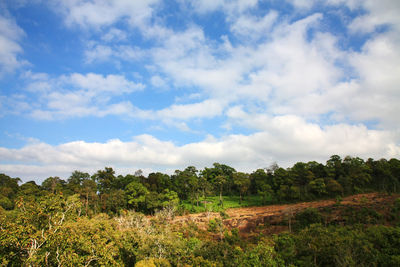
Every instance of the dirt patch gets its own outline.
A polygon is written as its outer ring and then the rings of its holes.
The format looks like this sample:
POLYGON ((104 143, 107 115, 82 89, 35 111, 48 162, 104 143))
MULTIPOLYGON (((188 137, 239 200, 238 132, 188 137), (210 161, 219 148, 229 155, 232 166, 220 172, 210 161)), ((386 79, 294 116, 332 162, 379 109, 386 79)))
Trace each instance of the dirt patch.
MULTIPOLYGON (((337 203, 336 200, 331 199, 329 200, 323 200, 291 204, 236 208, 226 210, 226 214, 230 217, 223 220, 223 224, 229 229, 238 228, 241 235, 247 235, 261 227, 264 233, 266 230, 269 234, 283 231, 287 229, 287 226, 281 224, 286 219, 307 208, 312 208, 321 209, 325 207, 333 207, 337 203)), ((398 196, 375 193, 370 193, 366 194, 361 194, 345 197, 340 203, 345 206, 358 206, 362 205, 373 206, 379 203, 393 202, 398 196)), ((184 224, 187 222, 194 222, 201 229, 206 230, 210 219, 217 218, 221 218, 219 213, 215 212, 203 212, 205 213, 192 214, 181 216, 177 216, 171 223, 184 224)))

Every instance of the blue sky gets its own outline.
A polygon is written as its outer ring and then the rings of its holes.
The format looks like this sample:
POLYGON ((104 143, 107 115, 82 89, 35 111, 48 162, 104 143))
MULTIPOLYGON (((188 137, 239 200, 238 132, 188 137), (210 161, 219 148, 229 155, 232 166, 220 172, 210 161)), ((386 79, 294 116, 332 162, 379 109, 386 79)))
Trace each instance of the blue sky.
POLYGON ((285 0, 181 0, 171 1, 149 0, 134 1, 128 0, 48 0, 1 0, 0 5, 0 171, 26 181, 33 179, 39 182, 52 175, 67 178, 73 170, 93 172, 106 166, 113 167, 118 174, 133 173, 137 170, 170 172, 193 165, 201 169, 215 162, 225 163, 239 170, 248 171, 266 167, 275 162, 286 168, 298 161, 325 161, 333 154, 378 158, 400 157, 400 149, 400 4, 397 0, 285 0))

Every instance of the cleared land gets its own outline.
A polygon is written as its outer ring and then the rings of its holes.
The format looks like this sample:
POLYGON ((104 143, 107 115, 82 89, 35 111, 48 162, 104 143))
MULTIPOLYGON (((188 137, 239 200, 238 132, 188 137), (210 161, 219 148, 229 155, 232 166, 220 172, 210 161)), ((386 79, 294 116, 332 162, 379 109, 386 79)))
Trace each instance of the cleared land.
POLYGON ((376 210, 384 211, 386 207, 390 206, 399 196, 375 193, 370 193, 366 194, 360 194, 346 197, 339 203, 334 199, 309 202, 304 202, 292 204, 260 206, 256 207, 247 207, 228 209, 224 212, 228 215, 227 218, 221 218, 221 214, 216 212, 206 212, 181 216, 177 216, 172 222, 178 224, 185 224, 189 222, 194 222, 201 229, 207 229, 208 224, 211 219, 220 218, 228 229, 234 228, 238 228, 239 232, 242 236, 261 231, 268 234, 281 232, 288 229, 289 223, 285 223, 295 216, 295 214, 307 208, 314 208, 319 210, 329 208, 329 215, 325 220, 329 222, 334 220, 340 222, 339 209, 350 208, 357 209, 361 207, 367 207, 376 210))

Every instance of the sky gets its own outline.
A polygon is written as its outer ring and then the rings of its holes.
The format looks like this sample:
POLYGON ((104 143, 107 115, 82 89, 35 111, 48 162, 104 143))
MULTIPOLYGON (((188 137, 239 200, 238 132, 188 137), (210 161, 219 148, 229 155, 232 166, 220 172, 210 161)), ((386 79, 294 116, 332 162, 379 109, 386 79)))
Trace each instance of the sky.
POLYGON ((251 172, 259 168, 265 168, 276 162, 279 166, 288 167, 299 161, 316 161, 324 163, 332 154, 365 158, 400 158, 400 0, 168 0, 0 0, 0 172, 26 181, 33 180, 40 182, 53 175, 66 179, 75 170, 93 173, 107 166, 114 168, 117 174, 133 173, 140 168, 146 173, 157 171, 170 173, 188 166, 209 167, 215 162, 226 164, 237 170, 251 172))

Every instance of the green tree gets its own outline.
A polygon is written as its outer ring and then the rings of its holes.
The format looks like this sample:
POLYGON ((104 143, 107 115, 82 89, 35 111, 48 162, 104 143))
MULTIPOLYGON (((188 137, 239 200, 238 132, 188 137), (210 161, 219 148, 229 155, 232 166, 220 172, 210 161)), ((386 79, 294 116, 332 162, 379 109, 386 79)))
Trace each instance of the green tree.
POLYGON ((260 183, 258 188, 258 193, 262 198, 262 204, 265 205, 268 198, 272 198, 273 192, 271 186, 265 182, 264 183, 260 183))
POLYGON ((4 208, 5 209, 13 209, 14 205, 14 201, 16 197, 19 190, 19 188, 18 183, 22 181, 18 178, 12 178, 4 174, 0 174, 0 206, 4 208))
POLYGON ((217 189, 219 193, 219 203, 222 208, 223 206, 223 199, 222 194, 224 186, 228 181, 227 177, 223 175, 219 175, 214 178, 213 182, 217 189))
POLYGON ((50 177, 46 179, 42 182, 42 188, 49 192, 54 194, 58 192, 62 192, 65 184, 65 181, 60 178, 56 176, 54 177, 50 177))
POLYGON ((246 193, 250 186, 250 179, 249 174, 248 174, 241 172, 236 172, 234 173, 233 174, 233 179, 234 183, 238 188, 240 196, 239 204, 240 203, 241 205, 242 201, 242 195, 246 193))
POLYGON ((97 183, 100 200, 100 207, 103 212, 107 212, 107 205, 108 199, 110 195, 111 190, 115 189, 116 181, 115 172, 112 168, 108 167, 107 167, 103 170, 98 170, 97 173, 92 176, 92 179, 96 181, 97 183))
POLYGON ((313 180, 309 183, 310 190, 315 194, 320 197, 321 196, 327 193, 326 189, 326 185, 325 184, 324 179, 320 178, 313 180))
POLYGON ((146 196, 149 192, 147 188, 142 184, 140 182, 134 181, 127 185, 125 189, 126 199, 127 197, 128 206, 131 207, 135 208, 137 210, 144 210, 145 208, 146 196))
POLYGON ((307 198, 308 194, 308 186, 310 182, 311 181, 315 178, 313 173, 307 168, 307 164, 302 162, 297 162, 289 171, 289 175, 291 175, 293 180, 294 185, 298 187, 300 190, 300 197, 303 199, 307 198))
POLYGON ((80 171, 75 170, 70 176, 67 181, 68 184, 67 184, 70 189, 71 190, 75 193, 80 193, 81 191, 81 187, 84 180, 90 179, 90 177, 89 173, 85 173, 80 171))
POLYGON ((115 171, 111 168, 107 167, 103 170, 98 170, 96 174, 94 174, 92 178, 97 182, 98 186, 98 190, 101 194, 108 193, 113 187, 114 189, 116 179, 115 175, 115 171))

